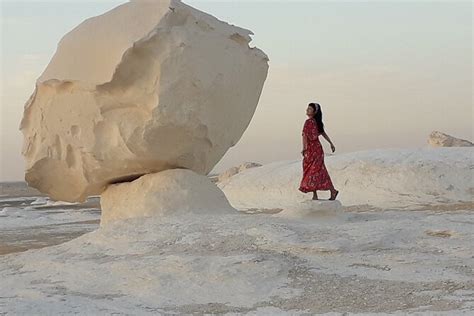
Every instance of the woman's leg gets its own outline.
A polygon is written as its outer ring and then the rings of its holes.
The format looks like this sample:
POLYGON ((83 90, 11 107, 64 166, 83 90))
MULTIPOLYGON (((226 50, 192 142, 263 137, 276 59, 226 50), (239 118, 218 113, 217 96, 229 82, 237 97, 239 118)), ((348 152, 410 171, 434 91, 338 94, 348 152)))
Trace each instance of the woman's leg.
POLYGON ((317 190, 313 191, 313 196, 312 200, 318 200, 317 191, 315 191, 317 190))
POLYGON ((331 196, 329 200, 335 200, 339 192, 338 190, 337 190, 333 187, 334 188, 330 189, 331 193, 331 196))

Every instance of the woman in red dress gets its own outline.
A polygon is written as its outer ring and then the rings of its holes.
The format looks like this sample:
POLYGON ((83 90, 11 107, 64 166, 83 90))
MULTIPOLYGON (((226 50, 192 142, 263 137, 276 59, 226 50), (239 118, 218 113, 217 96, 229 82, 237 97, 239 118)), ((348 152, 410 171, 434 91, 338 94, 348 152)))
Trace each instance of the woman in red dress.
POLYGON ((302 134, 303 138, 303 151, 301 152, 304 157, 303 160, 303 177, 300 184, 299 190, 304 193, 313 192, 313 200, 318 200, 317 190, 331 190, 331 196, 329 200, 335 200, 338 192, 334 187, 324 163, 324 152, 318 137, 321 135, 330 143, 332 152, 335 152, 335 147, 329 137, 324 130, 324 125, 322 121, 322 117, 321 106, 317 103, 310 103, 306 111, 307 116, 309 117, 305 122, 302 134))

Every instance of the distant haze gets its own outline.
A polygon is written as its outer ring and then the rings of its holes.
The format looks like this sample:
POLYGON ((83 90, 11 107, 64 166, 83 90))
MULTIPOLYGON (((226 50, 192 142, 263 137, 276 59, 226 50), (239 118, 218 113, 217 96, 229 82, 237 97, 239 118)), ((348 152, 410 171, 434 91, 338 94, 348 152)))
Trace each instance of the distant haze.
MULTIPOLYGON (((258 106, 252 121, 238 144, 229 150, 212 172, 219 172, 245 161, 265 163, 278 160, 300 159, 301 133, 308 102, 321 103, 326 130, 336 146, 336 154, 357 150, 394 147, 426 147, 429 132, 438 130, 456 137, 473 140, 472 71, 472 2, 429 2, 425 1, 363 2, 308 1, 295 3, 288 1, 206 1, 192 0, 184 2, 228 22, 251 30, 255 33, 252 46, 258 46, 270 56, 270 71, 258 106)), ((0 181, 23 180, 24 166, 21 150, 23 138, 19 128, 24 104, 34 90, 34 83, 51 58, 61 37, 86 18, 101 14, 126 1, 63 1, 43 2, 3 1, 2 5, 1 88, 1 158, 0 181)), ((325 151, 330 152, 328 144, 321 138, 325 151)))

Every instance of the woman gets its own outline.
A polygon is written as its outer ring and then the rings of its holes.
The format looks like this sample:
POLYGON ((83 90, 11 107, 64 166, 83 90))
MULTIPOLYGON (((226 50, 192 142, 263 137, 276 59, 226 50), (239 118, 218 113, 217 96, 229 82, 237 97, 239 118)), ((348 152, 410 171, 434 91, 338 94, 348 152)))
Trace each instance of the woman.
POLYGON ((335 152, 335 147, 329 137, 324 130, 324 125, 322 121, 322 117, 321 106, 317 103, 310 103, 307 108, 306 113, 309 118, 305 122, 302 135, 303 137, 303 151, 301 152, 304 157, 303 160, 303 177, 299 189, 303 193, 313 192, 313 200, 318 200, 317 190, 331 190, 331 195, 329 200, 335 200, 339 192, 334 187, 331 180, 324 163, 324 152, 318 137, 321 135, 330 143, 332 152, 335 152))

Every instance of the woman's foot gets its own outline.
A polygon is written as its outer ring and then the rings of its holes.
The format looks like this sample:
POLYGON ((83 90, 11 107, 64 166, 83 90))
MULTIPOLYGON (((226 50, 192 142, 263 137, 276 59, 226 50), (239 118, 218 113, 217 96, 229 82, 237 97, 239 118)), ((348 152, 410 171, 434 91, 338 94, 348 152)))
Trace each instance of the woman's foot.
POLYGON ((313 193, 312 201, 313 200, 319 200, 317 194, 315 190, 313 193))
POLYGON ((330 196, 329 200, 335 200, 339 192, 338 190, 333 190, 331 193, 331 198, 330 196))

